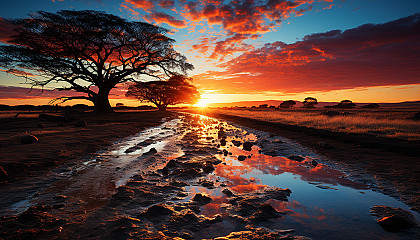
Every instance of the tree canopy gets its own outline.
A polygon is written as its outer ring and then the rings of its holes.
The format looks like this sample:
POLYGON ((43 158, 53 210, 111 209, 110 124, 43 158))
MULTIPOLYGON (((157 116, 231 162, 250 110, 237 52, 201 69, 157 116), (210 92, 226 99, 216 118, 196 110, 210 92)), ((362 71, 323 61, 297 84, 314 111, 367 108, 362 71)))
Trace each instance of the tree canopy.
POLYGON ((171 105, 182 104, 193 104, 197 102, 200 98, 200 94, 194 85, 190 84, 192 80, 191 78, 188 78, 182 75, 176 75, 171 77, 166 81, 158 81, 138 82, 130 85, 128 90, 126 94, 127 97, 135 98, 143 102, 150 102, 154 104, 158 109, 162 111, 166 110, 167 106, 171 105))
POLYGON ((295 101, 291 100, 287 100, 283 102, 278 106, 281 108, 292 108, 296 103, 295 101))
POLYGON ((305 97, 303 104, 303 108, 314 108, 316 104, 317 105, 318 104, 317 99, 312 97, 307 97, 306 99, 305 97))
POLYGON ((59 98, 63 101, 74 99, 85 99, 93 102, 96 111, 103 112, 113 111, 108 100, 110 90, 120 83, 131 81, 139 81, 141 76, 149 76, 159 78, 180 74, 186 74, 187 70, 192 70, 193 66, 187 62, 185 57, 174 50, 172 44, 174 40, 165 35, 169 30, 143 22, 131 22, 117 16, 103 12, 90 10, 78 11, 63 10, 56 13, 38 11, 27 18, 10 20, 12 24, 16 26, 16 33, 6 45, 0 46, 0 67, 9 69, 9 71, 24 73, 30 71, 34 72, 36 76, 29 74, 23 74, 32 85, 44 86, 53 82, 65 84, 55 89, 82 92, 83 96, 72 96, 59 98))

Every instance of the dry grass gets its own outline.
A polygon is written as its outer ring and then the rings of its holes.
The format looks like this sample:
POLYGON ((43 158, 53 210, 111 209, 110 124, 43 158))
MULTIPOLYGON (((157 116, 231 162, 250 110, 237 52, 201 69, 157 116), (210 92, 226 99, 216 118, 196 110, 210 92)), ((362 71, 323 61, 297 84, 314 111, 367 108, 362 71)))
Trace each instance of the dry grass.
POLYGON ((300 109, 290 110, 236 110, 214 109, 216 113, 245 117, 253 119, 286 124, 310 127, 338 132, 361 133, 373 134, 373 135, 411 140, 420 140, 420 121, 410 119, 414 114, 416 110, 355 110, 351 110, 349 115, 330 117, 321 114, 325 109, 305 110, 300 109))

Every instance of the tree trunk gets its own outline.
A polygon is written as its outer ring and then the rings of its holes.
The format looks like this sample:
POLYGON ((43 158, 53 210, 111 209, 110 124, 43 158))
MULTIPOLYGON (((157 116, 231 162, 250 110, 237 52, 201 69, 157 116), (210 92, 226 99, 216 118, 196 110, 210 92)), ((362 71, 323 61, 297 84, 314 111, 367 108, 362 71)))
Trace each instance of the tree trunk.
POLYGON ((110 90, 104 89, 99 89, 98 94, 95 95, 93 100, 94 106, 94 111, 100 113, 105 113, 114 112, 109 102, 109 94, 110 90))
POLYGON ((160 106, 156 106, 158 107, 158 111, 166 111, 166 106, 162 105, 158 105, 160 106))

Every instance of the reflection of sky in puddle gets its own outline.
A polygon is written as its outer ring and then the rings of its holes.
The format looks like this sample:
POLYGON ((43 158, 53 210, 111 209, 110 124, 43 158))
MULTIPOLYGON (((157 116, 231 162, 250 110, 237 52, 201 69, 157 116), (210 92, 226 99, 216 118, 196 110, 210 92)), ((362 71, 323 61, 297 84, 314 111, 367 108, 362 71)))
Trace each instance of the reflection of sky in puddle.
MULTIPOLYGON (((221 153, 215 157, 222 160, 227 164, 218 164, 213 176, 227 181, 227 187, 238 193, 244 193, 262 189, 266 186, 275 186, 281 188, 290 188, 292 192, 288 202, 269 200, 268 202, 279 211, 287 213, 282 217, 264 222, 262 226, 278 229, 295 229, 299 234, 317 239, 376 239, 381 238, 392 239, 399 238, 395 235, 384 231, 376 222, 374 217, 369 214, 370 208, 374 205, 385 205, 410 210, 407 206, 393 198, 371 190, 366 185, 347 179, 345 175, 320 163, 312 164, 313 159, 319 161, 320 157, 292 141, 279 137, 259 142, 256 136, 267 139, 270 134, 258 131, 245 135, 246 131, 224 124, 223 129, 228 133, 226 138, 228 142, 227 146, 220 149, 226 149, 233 154, 224 157, 221 153), (252 151, 245 151, 231 144, 232 140, 257 142, 258 146, 253 146, 252 151), (264 155, 259 153, 262 145, 268 146, 277 156, 264 155), (288 156, 296 154, 306 158, 301 163, 281 156, 288 156), (239 155, 250 156, 243 161, 236 160, 239 155)), ((203 192, 211 196, 214 201, 203 206, 201 214, 208 216, 225 213, 223 206, 228 202, 226 195, 220 192, 223 188, 208 189, 200 186, 192 186, 187 189, 191 193, 184 201, 190 200, 198 192, 203 192)), ((228 232, 236 228, 232 226, 233 222, 229 221, 217 225, 217 231, 228 232)), ((418 218, 419 214, 410 211, 418 218)))

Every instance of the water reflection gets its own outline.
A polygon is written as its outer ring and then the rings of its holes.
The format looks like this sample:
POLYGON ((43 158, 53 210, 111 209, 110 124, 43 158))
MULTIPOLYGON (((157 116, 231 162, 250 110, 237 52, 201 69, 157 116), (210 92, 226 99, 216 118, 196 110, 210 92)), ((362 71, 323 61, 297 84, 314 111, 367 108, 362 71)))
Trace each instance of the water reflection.
MULTIPOLYGON (((274 229, 286 229, 293 228, 300 234, 317 239, 340 239, 344 236, 348 239, 398 239, 396 235, 384 231, 369 214, 370 206, 380 204, 409 209, 406 205, 394 199, 379 193, 372 191, 364 184, 350 180, 341 172, 330 168, 321 162, 322 157, 290 140, 263 132, 231 125, 201 116, 194 119, 197 132, 200 137, 200 142, 204 144, 217 143, 220 150, 228 151, 215 156, 224 163, 217 166, 213 174, 208 179, 221 179, 214 190, 199 186, 192 186, 186 189, 192 193, 185 201, 189 200, 198 192, 207 193, 214 201, 201 207, 201 214, 212 217, 217 214, 228 215, 226 208, 230 205, 228 196, 221 192, 225 187, 238 194, 251 193, 262 190, 268 186, 274 186, 282 188, 290 188, 292 192, 288 202, 270 199, 266 201, 277 210, 285 214, 281 217, 265 221, 259 224, 274 229), (245 141, 251 141, 254 145, 251 151, 242 150, 245 141), (301 161, 291 159, 290 155, 298 155, 302 157, 301 161), (239 161, 237 156, 245 156, 245 160, 239 161), (227 141, 226 145, 220 143, 222 138, 227 141), (268 156, 267 152, 273 153, 268 156)), ((226 218, 223 222, 209 229, 217 229, 219 233, 237 230, 241 230, 241 226, 230 218, 226 218)))

